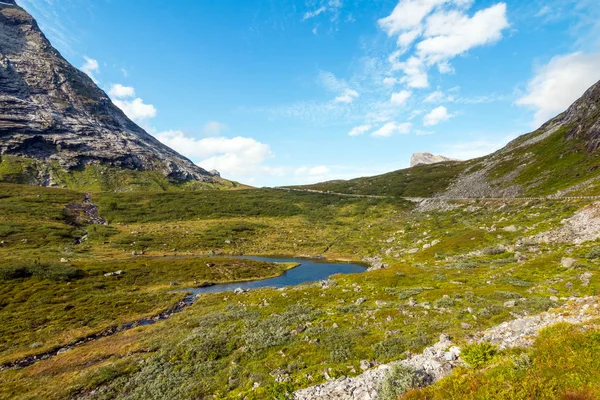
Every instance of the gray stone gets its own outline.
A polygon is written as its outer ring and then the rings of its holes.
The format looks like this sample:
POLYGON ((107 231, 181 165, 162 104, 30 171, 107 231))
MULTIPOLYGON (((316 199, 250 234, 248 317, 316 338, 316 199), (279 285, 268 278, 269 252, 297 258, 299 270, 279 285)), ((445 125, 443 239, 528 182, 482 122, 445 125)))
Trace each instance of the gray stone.
POLYGON ((129 119, 93 81, 88 75, 69 64, 52 46, 41 31, 33 17, 20 7, 0 7, 0 109, 0 153, 34 159, 32 166, 39 174, 31 174, 32 183, 44 186, 54 186, 55 176, 46 166, 53 162, 67 171, 91 165, 99 165, 139 171, 145 170, 156 171, 172 180, 180 182, 195 180, 220 184, 222 181, 160 142, 129 119))

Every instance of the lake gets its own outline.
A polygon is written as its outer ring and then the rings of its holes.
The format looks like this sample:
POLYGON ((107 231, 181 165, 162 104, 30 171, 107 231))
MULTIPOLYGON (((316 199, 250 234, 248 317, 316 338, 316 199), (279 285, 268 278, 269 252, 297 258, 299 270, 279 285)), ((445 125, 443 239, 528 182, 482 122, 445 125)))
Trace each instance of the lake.
POLYGON ((339 274, 351 274, 363 272, 367 270, 366 266, 351 263, 333 262, 323 260, 309 259, 283 258, 250 256, 236 257, 237 258, 269 262, 290 263, 297 263, 301 265, 285 272, 281 275, 277 277, 254 281, 220 284, 199 288, 191 288, 185 290, 198 294, 225 292, 233 291, 238 288, 246 290, 268 287, 278 288, 298 285, 303 283, 320 281, 326 279, 332 275, 339 274))

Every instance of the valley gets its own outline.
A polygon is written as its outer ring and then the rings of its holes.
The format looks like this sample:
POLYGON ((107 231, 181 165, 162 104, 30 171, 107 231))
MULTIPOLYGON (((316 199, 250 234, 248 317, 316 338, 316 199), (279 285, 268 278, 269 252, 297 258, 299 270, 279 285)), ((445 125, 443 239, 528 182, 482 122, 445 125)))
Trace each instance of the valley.
MULTIPOLYGON (((219 136, 233 127, 212 120, 202 129, 202 139, 186 137, 184 130, 161 132, 149 123, 157 111, 135 94, 134 88, 114 84, 105 92, 99 85, 100 63, 85 56, 86 64, 78 70, 54 48, 31 15, 15 0, 0 1, 0 362, 0 399, 96 400, 205 399, 286 400, 507 399, 600 399, 600 300, 600 81, 563 112, 490 154, 466 160, 415 152, 410 167, 370 177, 325 181, 330 167, 271 168, 260 163, 274 156, 269 146, 249 138, 219 136), (169 138, 210 164, 218 161, 233 171, 294 175, 296 182, 325 182, 258 188, 221 177, 220 171, 202 168, 164 143, 169 138)), ((320 70, 320 79, 333 96, 324 109, 348 107, 361 97, 348 83, 320 70)), ((456 88, 432 93, 420 103, 487 104, 485 99, 465 100, 456 88)), ((368 114, 383 125, 371 134, 374 138, 406 133, 412 125, 368 114)), ((422 118, 424 128, 459 116, 440 105, 422 118)), ((403 107, 413 94, 407 90, 390 95, 394 107, 403 107)), ((463 7, 441 17, 458 16, 473 4, 440 2, 436 7, 463 7)), ((343 4, 330 2, 304 17, 303 22, 343 4)), ((370 124, 354 127, 348 135, 357 137, 375 128, 370 124)), ((445 23, 445 29, 489 15, 481 11, 459 23, 445 23)), ((282 113, 315 112, 314 102, 282 113)), ((379 76, 386 86, 405 84, 405 80, 379 76)), ((455 73, 446 60, 437 65, 440 74, 455 73)), ((259 114, 239 106, 232 115, 259 114)), ((186 102, 169 101, 178 113, 186 102)), ((501 3, 490 10, 504 13, 507 4, 501 3)), ((214 104, 224 100, 207 89, 214 104)), ((287 158, 296 157, 293 140, 287 158)), ((331 147, 328 158, 343 149, 331 147)), ((433 133, 419 130, 414 137, 433 133)), ((388 110, 376 101, 377 111, 388 110)))

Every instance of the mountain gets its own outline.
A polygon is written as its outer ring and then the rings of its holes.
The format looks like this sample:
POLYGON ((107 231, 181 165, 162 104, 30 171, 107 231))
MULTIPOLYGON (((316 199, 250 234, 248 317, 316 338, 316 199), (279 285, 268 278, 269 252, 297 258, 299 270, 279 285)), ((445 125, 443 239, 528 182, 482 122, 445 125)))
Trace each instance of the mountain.
POLYGON ((300 187, 308 189, 343 193, 416 197, 488 197, 600 195, 600 82, 598 82, 564 112, 549 121, 533 132, 521 136, 509 143, 503 148, 487 156, 462 162, 446 161, 428 165, 422 165, 377 176, 343 181, 327 182, 300 187))
POLYGON ((430 153, 424 152, 418 152, 413 154, 411 158, 410 167, 414 167, 419 165, 423 165, 434 164, 439 162, 452 161, 459 161, 454 159, 453 159, 439 155, 434 155, 430 153))
POLYGON ((84 186, 95 183, 101 188, 124 187, 142 181, 141 186, 149 186, 193 183, 197 186, 233 186, 230 182, 201 168, 157 140, 129 119, 94 82, 89 76, 69 64, 45 37, 33 17, 16 4, 15 0, 4 0, 0 5, 0 158, 0 180, 49 186, 84 186))

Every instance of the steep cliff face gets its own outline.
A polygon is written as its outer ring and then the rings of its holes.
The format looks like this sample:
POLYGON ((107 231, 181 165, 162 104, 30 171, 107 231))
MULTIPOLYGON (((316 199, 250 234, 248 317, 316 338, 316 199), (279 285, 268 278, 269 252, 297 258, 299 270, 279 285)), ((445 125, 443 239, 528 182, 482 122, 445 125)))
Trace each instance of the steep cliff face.
POLYGON ((83 169, 91 165, 103 165, 125 170, 158 172, 173 182, 199 181, 219 184, 217 178, 161 143, 129 119, 87 75, 70 65, 50 43, 41 31, 33 17, 17 5, 14 0, 1 0, 0 5, 0 155, 8 155, 28 158, 45 163, 56 163, 66 171, 83 169))

